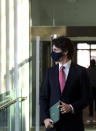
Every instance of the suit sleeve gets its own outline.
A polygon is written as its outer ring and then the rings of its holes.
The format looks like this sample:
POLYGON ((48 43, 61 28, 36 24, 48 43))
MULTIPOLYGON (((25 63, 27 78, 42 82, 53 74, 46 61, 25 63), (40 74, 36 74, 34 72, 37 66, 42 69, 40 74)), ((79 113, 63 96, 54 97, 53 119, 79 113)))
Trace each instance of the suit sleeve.
POLYGON ((43 83, 41 88, 40 101, 40 109, 41 121, 43 124, 44 120, 44 119, 49 118, 49 94, 50 96, 49 91, 49 77, 48 73, 49 75, 48 70, 46 74, 47 75, 45 75, 43 83))
POLYGON ((73 103, 72 104, 72 105, 74 109, 74 113, 80 111, 86 107, 89 103, 89 80, 88 75, 86 69, 82 71, 80 78, 80 82, 81 94, 81 98, 75 102, 73 103))

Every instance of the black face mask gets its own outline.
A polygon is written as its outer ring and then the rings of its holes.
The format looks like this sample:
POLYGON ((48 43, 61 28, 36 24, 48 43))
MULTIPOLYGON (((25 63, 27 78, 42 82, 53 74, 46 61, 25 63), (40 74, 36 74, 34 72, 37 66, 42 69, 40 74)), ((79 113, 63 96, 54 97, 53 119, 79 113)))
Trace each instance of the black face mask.
POLYGON ((52 57, 53 61, 59 61, 62 56, 63 56, 62 52, 58 53, 51 51, 53 52, 49 55, 52 57))

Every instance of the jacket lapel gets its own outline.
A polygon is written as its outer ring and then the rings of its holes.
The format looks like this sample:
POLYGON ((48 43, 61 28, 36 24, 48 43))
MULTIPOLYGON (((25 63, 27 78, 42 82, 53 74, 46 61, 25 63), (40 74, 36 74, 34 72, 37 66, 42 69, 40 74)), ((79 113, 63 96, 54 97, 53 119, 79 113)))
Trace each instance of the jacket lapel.
POLYGON ((56 65, 54 69, 55 69, 54 80, 55 84, 54 82, 56 90, 54 91, 56 91, 56 95, 57 95, 59 99, 61 95, 59 80, 59 65, 56 65))
POLYGON ((67 79, 63 92, 63 95, 66 96, 68 91, 69 91, 70 88, 74 77, 74 68, 73 63, 71 63, 68 76, 67 79))

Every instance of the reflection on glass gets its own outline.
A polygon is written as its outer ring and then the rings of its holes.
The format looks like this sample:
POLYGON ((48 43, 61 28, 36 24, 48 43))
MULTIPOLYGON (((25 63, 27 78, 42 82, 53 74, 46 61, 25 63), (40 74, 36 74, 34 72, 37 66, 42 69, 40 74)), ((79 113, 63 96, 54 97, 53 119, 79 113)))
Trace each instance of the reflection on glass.
POLYGON ((29 131, 29 61, 27 64, 27 60, 29 57, 29 4, 28 0, 17 0, 17 18, 18 22, 17 31, 17 38, 18 50, 17 59, 19 67, 19 79, 18 83, 19 95, 22 96, 27 96, 27 98, 26 103, 22 106, 24 106, 24 108, 22 112, 23 114, 23 118, 25 119, 25 123, 23 123, 25 128, 26 129, 22 129, 28 131, 29 131))
POLYGON ((19 97, 22 97, 27 96, 27 98, 26 102, 22 104, 18 102, 17 102, 11 106, 9 106, 8 110, 6 109, 0 113, 0 131, 2 130, 15 131, 22 131, 29 131, 29 1, 27 0, 2 0, 0 1, 1 7, 0 13, 1 19, 0 18, 1 27, 1 31, 0 36, 1 40, 0 42, 1 46, 0 51, 0 79, 1 83, 0 88, 0 107, 3 102, 9 103, 8 102, 15 99, 16 97, 16 90, 20 91, 19 92, 19 97), (14 82, 16 78, 14 74, 17 73, 18 77, 18 86, 16 86, 15 85, 14 82), (18 62, 17 64, 18 72, 16 72, 14 73, 15 66, 14 62, 18 62), (14 43, 18 46, 18 49, 15 48, 14 43), (17 56, 17 61, 15 61, 15 56, 17 56), (9 90, 6 90, 6 85, 9 85, 7 89, 9 90), (6 79, 8 80, 8 84, 6 84, 6 79), (17 18, 15 15, 13 14, 17 14, 17 18), (6 46, 7 44, 8 41, 8 47, 6 46), (9 79, 5 78, 8 76, 9 79), (16 33, 16 38, 14 37, 15 35, 16 33), (15 130, 15 126, 17 126, 17 127, 15 130), (14 19, 16 20, 14 23, 14 19), (7 24, 7 20, 9 20, 8 22, 7 24), (16 50, 17 52, 14 51, 16 50), (8 55, 8 60, 7 58, 8 55), (15 89, 14 86, 16 87, 15 89), (17 11, 16 9, 17 7, 17 11), (18 122, 19 120, 19 124, 18 122))
POLYGON ((9 53, 10 51, 9 56, 9 70, 13 70, 12 69, 14 66, 14 1, 10 0, 9 1, 9 27, 10 25, 9 32, 9 53))
POLYGON ((6 73, 6 19, 5 4, 6 0, 1 0, 1 88, 0 86, 1 90, 0 94, 6 92, 5 82, 6 78, 4 76, 6 73))

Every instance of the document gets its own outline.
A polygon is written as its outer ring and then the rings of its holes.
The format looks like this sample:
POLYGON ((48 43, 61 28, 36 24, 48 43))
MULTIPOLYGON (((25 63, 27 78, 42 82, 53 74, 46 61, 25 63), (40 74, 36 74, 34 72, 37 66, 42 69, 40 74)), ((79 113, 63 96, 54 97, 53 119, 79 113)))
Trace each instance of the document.
POLYGON ((60 105, 60 101, 59 101, 51 107, 50 108, 49 113, 50 111, 50 119, 54 120, 53 121, 53 125, 54 124, 59 121, 60 117, 60 111, 58 107, 60 105))

